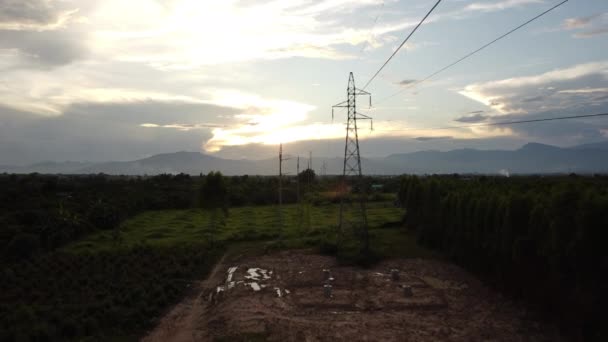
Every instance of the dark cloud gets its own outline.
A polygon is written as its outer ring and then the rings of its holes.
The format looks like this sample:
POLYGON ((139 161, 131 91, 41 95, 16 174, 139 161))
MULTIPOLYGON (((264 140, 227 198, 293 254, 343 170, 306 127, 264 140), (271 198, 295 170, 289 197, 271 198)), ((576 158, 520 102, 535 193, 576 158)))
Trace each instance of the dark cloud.
POLYGON ((525 77, 513 78, 496 82, 482 83, 467 87, 464 93, 468 92, 474 96, 480 98, 498 111, 504 113, 538 113, 546 111, 558 111, 575 112, 581 107, 589 106, 592 101, 594 105, 603 103, 593 99, 599 95, 604 95, 598 91, 608 87, 608 78, 606 78, 606 70, 608 70, 608 62, 593 62, 573 66, 559 70, 555 70, 531 77, 525 77))
POLYGON ((237 114, 238 110, 232 108, 201 104, 148 101, 146 102, 97 104, 93 103, 83 103, 71 106, 63 115, 55 117, 43 117, 30 113, 17 111, 6 107, 0 107, 0 164, 27 164, 46 160, 61 161, 69 160, 84 161, 132 160, 159 153, 173 152, 182 150, 199 151, 202 143, 211 138, 210 129, 179 130, 179 127, 158 129, 142 127, 141 124, 148 122, 171 125, 177 123, 185 125, 220 122, 217 116, 237 114))
MULTIPOLYGON (((605 139, 606 137, 602 131, 608 129, 608 118, 604 117, 597 117, 593 118, 570 119, 566 120, 549 121, 488 127, 489 130, 496 129, 503 129, 508 128, 516 135, 522 139, 528 141, 534 141, 561 146, 568 145, 575 145, 587 143, 596 140, 605 139)), ((489 122, 504 122, 524 120, 546 119, 559 117, 603 113, 608 112, 608 102, 591 108, 583 104, 576 107, 558 109, 530 114, 513 114, 490 117, 489 122)))
POLYGON ((16 63, 7 67, 12 69, 35 68, 45 68, 65 65, 77 60, 84 58, 87 54, 86 42, 87 34, 79 31, 75 28, 68 25, 69 19, 78 10, 68 6, 68 2, 59 1, 31 0, 0 0, 0 50, 9 50, 18 51, 16 63))
POLYGON ((482 114, 485 112, 481 111, 470 112, 476 114, 470 114, 456 118, 454 121, 465 123, 474 123, 486 121, 489 117, 489 116, 482 114))
POLYGON ((0 49, 16 49, 21 52, 20 57, 21 65, 13 66, 18 68, 29 67, 46 67, 66 65, 80 59, 84 58, 87 54, 87 50, 85 46, 84 38, 79 33, 63 31, 22 31, 0 30, 0 49))
POLYGON ((605 95, 601 95, 593 98, 594 101, 608 101, 608 94, 603 94, 605 95))
POLYGON ((150 100, 124 103, 78 103, 71 106, 66 110, 65 115, 74 117, 85 118, 91 120, 100 120, 130 124, 154 123, 160 125, 168 125, 178 122, 183 125, 195 125, 203 122, 211 124, 225 124, 225 119, 218 118, 218 116, 228 116, 241 113, 240 109, 209 104, 204 104, 172 101, 154 101, 150 100))
POLYGON ((544 100, 544 96, 541 95, 537 96, 536 96, 524 98, 520 101, 529 103, 532 102, 537 102, 542 101, 544 100))
POLYGON ((405 86, 418 82, 418 80, 412 79, 406 79, 396 83, 399 85, 404 86, 405 86))
POLYGON ((56 25, 73 11, 69 9, 62 8, 61 3, 57 1, 31 0, 0 0, 0 28, 8 28, 14 30, 31 29, 42 30, 48 27, 56 25))

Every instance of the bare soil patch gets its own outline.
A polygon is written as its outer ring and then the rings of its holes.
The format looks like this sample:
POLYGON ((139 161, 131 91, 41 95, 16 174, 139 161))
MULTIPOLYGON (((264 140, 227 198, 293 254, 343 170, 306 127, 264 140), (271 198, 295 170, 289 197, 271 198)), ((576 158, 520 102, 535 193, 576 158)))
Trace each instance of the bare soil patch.
POLYGON ((560 339, 552 328, 541 323, 523 307, 508 300, 483 285, 474 277, 457 266, 434 260, 410 259, 395 259, 386 261, 370 269, 339 266, 334 258, 312 254, 305 251, 287 251, 265 256, 249 257, 221 261, 206 281, 199 283, 195 293, 176 306, 143 341, 204 341, 227 340, 312 341, 555 341, 560 339), (391 269, 398 269, 398 280, 393 279, 391 269), (329 298, 323 285, 332 285, 329 298), (406 295, 405 285, 411 290, 411 296, 406 295))

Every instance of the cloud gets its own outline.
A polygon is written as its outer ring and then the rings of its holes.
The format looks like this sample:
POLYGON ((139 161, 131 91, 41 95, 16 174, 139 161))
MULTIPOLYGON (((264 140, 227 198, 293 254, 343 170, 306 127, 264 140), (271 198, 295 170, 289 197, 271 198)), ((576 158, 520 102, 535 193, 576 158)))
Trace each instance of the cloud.
POLYGON ((186 131, 203 129, 214 128, 225 127, 225 125, 217 124, 203 123, 195 124, 191 124, 175 123, 162 125, 151 123, 144 123, 139 126, 149 128, 165 128, 176 129, 182 131, 186 131))
POLYGON ((608 27, 603 27, 601 28, 600 28, 584 32, 580 32, 575 34, 574 37, 579 38, 589 38, 601 35, 608 33, 608 27))
POLYGON ((537 96, 527 97, 522 99, 521 101, 524 102, 539 102, 544 100, 544 96, 543 95, 539 95, 537 96))
POLYGON ((459 118, 454 119, 454 121, 465 123, 474 123, 486 121, 489 117, 489 116, 483 114, 482 115, 483 111, 477 111, 472 114, 467 115, 458 117, 459 118))
POLYGON ((420 141, 425 141, 438 140, 453 139, 453 137, 451 136, 434 136, 430 137, 418 137, 414 138, 415 140, 420 141))
MULTIPOLYGON (((603 139, 603 135, 602 130, 608 129, 608 124, 607 120, 600 118, 583 118, 579 119, 573 119, 509 125, 514 135, 525 141, 541 141, 545 143, 560 146, 576 145, 603 139)), ((533 114, 529 114, 524 117, 517 114, 511 114, 492 117, 490 122, 502 122, 515 121, 525 119, 548 119, 563 116, 582 114, 592 114, 602 112, 608 112, 608 103, 592 109, 588 108, 577 108, 574 112, 570 109, 541 111, 533 114), (594 110, 594 112, 589 112, 589 110, 594 110)))
POLYGON ((458 93, 498 111, 501 114, 520 114, 531 113, 553 109, 558 110, 572 110, 587 106, 598 101, 595 95, 584 89, 593 88, 606 88, 608 84, 608 61, 603 61, 576 65, 547 72, 537 75, 525 76, 468 85, 458 93), (568 92, 560 92, 560 90, 571 90, 568 92), (578 88, 578 92, 572 92, 578 88))
POLYGON ((566 29, 568 30, 577 29, 581 28, 586 27, 593 21, 598 18, 604 15, 603 13, 599 13, 590 16, 570 18, 565 19, 562 26, 566 29))
POLYGON ((201 142, 211 138, 211 128, 202 128, 201 124, 215 125, 220 126, 224 124, 219 115, 232 116, 242 113, 240 109, 222 106, 171 101, 139 101, 127 103, 95 103, 85 102, 72 105, 65 109, 62 115, 48 117, 0 106, 0 164, 20 164, 51 160, 104 161, 111 160, 132 160, 154 154, 182 150, 199 151, 201 142), (152 122, 168 128, 154 129, 140 126, 142 122, 152 122))
POLYGON ((582 89, 574 89, 560 90, 559 93, 564 94, 579 94, 600 93, 608 93, 608 88, 584 88, 582 89))
POLYGON ((466 11, 475 11, 490 12, 499 11, 512 8, 519 7, 532 4, 541 4, 545 2, 542 0, 499 0, 501 1, 496 1, 476 2, 468 5, 463 9, 466 11))
POLYGON ((65 5, 60 1, 48 0, 0 0, 0 30, 7 30, 16 31, 27 30, 38 31, 55 30, 65 26, 68 22, 78 11, 78 9, 70 8, 64 8, 65 5))
POLYGON ((412 79, 407 79, 397 82, 398 85, 403 86, 407 86, 414 83, 418 82, 420 80, 412 79))
POLYGON ((316 108, 313 106, 292 101, 265 99, 254 95, 235 92, 227 92, 216 95, 214 102, 221 104, 228 104, 240 108, 242 112, 234 116, 234 122, 224 127, 216 128, 212 130, 213 137, 203 144, 203 148, 209 152, 216 152, 227 146, 232 146, 252 144, 277 144, 303 140, 328 138, 333 137, 341 130, 339 125, 305 124, 309 112, 316 108))
POLYGON ((0 30, 0 52, 4 51, 5 54, 12 52, 14 54, 12 63, 7 63, 6 67, 11 68, 27 68, 50 67, 66 65, 84 58, 88 52, 82 37, 79 33, 64 31, 59 32, 53 31, 16 31, 0 30))
POLYGON ((418 23, 416 18, 403 18, 367 28, 358 21, 345 20, 343 14, 367 7, 381 5, 381 0, 358 0, 354 1, 330 0, 315 2, 305 0, 248 2, 226 1, 216 2, 192 0, 175 1, 163 6, 153 0, 140 0, 133 3, 116 0, 103 1, 91 20, 95 20, 99 28, 94 35, 95 45, 110 48, 111 57, 117 60, 147 63, 159 68, 195 68, 205 65, 223 64, 255 60, 269 60, 296 57, 327 59, 350 59, 352 55, 338 50, 338 47, 367 44, 366 48, 377 48, 392 40, 387 34, 411 27, 418 23), (122 22, 120 28, 116 27, 115 22, 122 22), (131 16, 136 11, 139 16, 131 16))
MULTIPOLYGON (((487 116, 485 122, 491 123, 533 119, 542 119, 585 114, 603 113, 608 111, 608 61, 601 61, 572 66, 539 74, 474 84, 465 87, 460 94, 486 105, 498 113, 497 115, 487 116)), ((608 127, 605 120, 596 119, 580 119, 510 125, 508 127, 515 136, 525 139, 559 145, 577 144, 602 138, 601 129, 608 127)), ((495 127, 478 127, 477 130, 496 129, 495 127)))
POLYGON ((573 35, 576 38, 589 38, 601 35, 608 33, 608 12, 603 13, 597 13, 589 16, 569 18, 565 20, 562 25, 562 28, 566 30, 574 30, 587 29, 586 31, 578 32, 573 35))

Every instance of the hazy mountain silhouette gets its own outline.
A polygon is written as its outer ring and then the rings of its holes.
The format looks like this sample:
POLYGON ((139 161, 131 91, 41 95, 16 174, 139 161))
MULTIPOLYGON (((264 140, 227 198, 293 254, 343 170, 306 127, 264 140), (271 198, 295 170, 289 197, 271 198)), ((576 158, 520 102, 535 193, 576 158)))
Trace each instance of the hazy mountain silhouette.
POLYGON ((608 141, 606 141, 604 142, 591 143, 587 144, 581 145, 574 147, 574 149, 595 149, 608 150, 608 141))
MULTIPOLYGON (((570 148, 562 148, 536 143, 529 143, 515 151, 497 150, 460 149, 445 152, 437 151, 424 151, 400 154, 394 154, 384 158, 364 158, 362 161, 364 174, 391 174, 414 173, 419 174, 440 173, 482 173, 486 174, 511 173, 591 173, 608 172, 608 142, 583 145, 570 148)), ((219 171, 227 175, 241 175, 246 174, 273 175, 278 173, 278 158, 255 160, 243 159, 239 160, 218 158, 197 152, 177 152, 156 155, 135 161, 94 163, 68 162, 45 162, 24 167, 0 166, 0 172, 28 173, 35 172, 43 173, 84 174, 97 173, 135 175, 152 175, 164 173, 182 173, 195 174, 219 171)), ((341 158, 334 158, 317 158, 313 160, 313 168, 318 174, 322 173, 321 166, 325 162, 327 174, 341 174, 343 162, 341 158)), ((284 162, 283 168, 287 174, 296 174, 296 162, 293 158, 284 162)), ((302 158, 299 163, 302 171, 306 166, 309 160, 302 158)))

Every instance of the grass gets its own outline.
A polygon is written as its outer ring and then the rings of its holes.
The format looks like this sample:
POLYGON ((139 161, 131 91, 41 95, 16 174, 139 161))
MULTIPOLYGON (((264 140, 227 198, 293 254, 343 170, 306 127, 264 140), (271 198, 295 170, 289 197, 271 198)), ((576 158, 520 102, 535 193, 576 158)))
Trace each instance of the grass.
MULTIPOLYGON (((230 209, 228 216, 199 209, 150 211, 138 215, 124 222, 120 227, 118 235, 111 231, 103 231, 85 237, 38 261, 33 261, 31 266, 18 268, 12 281, 4 290, 10 298, 22 298, 12 292, 27 288, 33 297, 23 309, 38 317, 46 317, 46 308, 53 307, 59 318, 55 321, 47 320, 38 330, 29 331, 27 327, 31 319, 19 319, 24 325, 15 326, 5 332, 6 336, 24 334, 36 340, 40 336, 51 339, 60 336, 69 340, 121 340, 134 340, 157 322, 153 317, 158 317, 189 290, 188 284, 205 276, 222 253, 230 255, 261 255, 273 250, 304 248, 317 248, 322 251, 322 246, 329 246, 336 231, 340 205, 336 204, 318 205, 284 205, 281 216, 277 206, 240 207, 230 209), (47 273, 41 274, 37 269, 41 267, 47 273)), ((371 245, 373 257, 435 257, 433 253, 417 245, 415 237, 402 228, 401 221, 404 211, 388 202, 369 202, 367 209, 371 245)), ((251 335, 234 337, 229 340, 249 341, 264 340, 264 336, 251 335)), ((12 306, 4 305, 4 312, 12 312, 12 306)), ((339 260, 349 260, 342 254, 336 254, 339 260)), ((0 341, 4 334, 0 328, 0 341)))
MULTIPOLYGON (((280 237, 286 247, 307 247, 319 242, 322 237, 336 228, 339 211, 339 204, 321 206, 303 205, 284 205, 282 211, 282 230, 280 223, 278 206, 239 207, 230 209, 227 219, 221 212, 214 213, 200 209, 151 211, 143 213, 123 223, 120 228, 120 237, 118 241, 111 231, 100 232, 64 247, 65 252, 90 252, 117 249, 127 249, 140 245, 165 247, 206 243, 211 240, 224 243, 232 243, 240 241, 272 241, 280 237)), ((373 202, 368 204, 367 210, 369 227, 372 232, 373 241, 383 246, 393 241, 403 242, 404 237, 395 237, 401 230, 385 228, 392 226, 398 226, 403 213, 402 209, 394 207, 391 202, 373 202)), ((400 247, 394 246, 391 251, 397 253, 400 247)), ((411 240, 405 245, 413 245, 411 240)))

